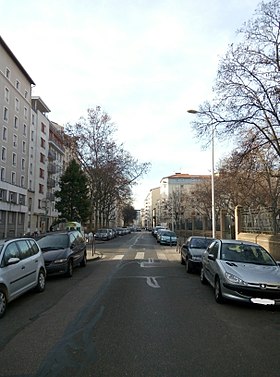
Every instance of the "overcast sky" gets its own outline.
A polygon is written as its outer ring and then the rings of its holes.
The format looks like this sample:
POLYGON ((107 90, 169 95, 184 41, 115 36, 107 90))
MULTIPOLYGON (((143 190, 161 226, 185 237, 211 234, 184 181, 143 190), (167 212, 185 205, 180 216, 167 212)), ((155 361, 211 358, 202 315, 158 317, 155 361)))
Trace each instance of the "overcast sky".
MULTIPOLYGON (((140 162, 152 162, 150 173, 144 177, 134 191, 135 198, 134 207, 140 210, 150 189, 158 187, 161 179, 176 172, 195 174, 211 174, 211 150, 202 151, 202 143, 195 139, 190 125, 193 115, 186 113, 187 109, 195 109, 204 101, 211 98, 211 91, 216 74, 219 58, 224 55, 229 44, 235 41, 235 31, 246 21, 251 18, 258 4, 257 0, 26 0, 0 0, 1 18, 0 34, 36 84, 32 94, 41 97, 51 111, 48 118, 62 125, 75 122, 82 116, 86 116, 88 108, 99 106, 110 115, 118 130, 114 138, 140 162)), ((215 160, 222 158, 232 145, 217 142, 215 146, 215 160)))

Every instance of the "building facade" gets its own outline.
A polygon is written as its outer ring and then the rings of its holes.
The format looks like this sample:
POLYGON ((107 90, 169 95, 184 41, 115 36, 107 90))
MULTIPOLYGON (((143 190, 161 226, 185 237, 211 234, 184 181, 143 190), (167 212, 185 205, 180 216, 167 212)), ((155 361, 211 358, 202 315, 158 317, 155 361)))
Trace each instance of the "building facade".
POLYGON ((41 98, 32 96, 32 88, 35 83, 0 36, 0 131, 1 135, 0 178, 0 238, 7 238, 29 234, 44 232, 48 230, 54 220, 58 217, 58 213, 55 209, 55 198, 54 193, 58 189, 59 179, 65 168, 65 148, 63 142, 63 128, 47 118, 50 110, 41 98))

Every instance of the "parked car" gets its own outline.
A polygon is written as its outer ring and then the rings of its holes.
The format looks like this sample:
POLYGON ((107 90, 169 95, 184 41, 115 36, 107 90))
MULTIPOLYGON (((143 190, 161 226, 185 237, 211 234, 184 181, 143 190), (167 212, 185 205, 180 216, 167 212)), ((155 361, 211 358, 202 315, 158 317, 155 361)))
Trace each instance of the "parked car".
POLYGON ((162 245, 167 245, 176 246, 177 244, 177 237, 175 232, 167 230, 164 230, 159 232, 159 243, 162 245))
POLYGON ((189 274, 195 271, 200 271, 202 258, 202 255, 209 245, 213 242, 214 238, 208 237, 194 236, 190 236, 182 246, 180 251, 181 255, 181 264, 186 265, 186 270, 189 274))
POLYGON ((112 238, 112 234, 109 229, 105 228, 100 228, 102 229, 98 229, 95 233, 95 239, 98 240, 106 240, 106 241, 111 239, 112 238))
POLYGON ((87 262, 86 241, 82 234, 76 230, 71 231, 52 232, 41 237, 38 241, 38 243, 43 253, 47 274, 64 274, 69 277, 72 277, 74 267, 78 266, 85 267, 87 262))
POLYGON ((204 253, 202 258, 201 279, 202 283, 209 282, 214 289, 216 302, 221 303, 226 299, 229 299, 256 304, 271 305, 280 304, 280 267, 271 255, 263 247, 258 244, 245 241, 231 240, 215 240, 204 253))
POLYGON ((166 229, 166 227, 162 226, 155 226, 152 230, 152 235, 156 238, 157 237, 157 233, 159 229, 166 229))
POLYGON ((43 256, 39 246, 33 238, 16 238, 16 239, 6 240, 0 240, 0 318, 4 316, 7 306, 7 304, 29 290, 35 288, 39 293, 45 290, 46 273, 43 256))

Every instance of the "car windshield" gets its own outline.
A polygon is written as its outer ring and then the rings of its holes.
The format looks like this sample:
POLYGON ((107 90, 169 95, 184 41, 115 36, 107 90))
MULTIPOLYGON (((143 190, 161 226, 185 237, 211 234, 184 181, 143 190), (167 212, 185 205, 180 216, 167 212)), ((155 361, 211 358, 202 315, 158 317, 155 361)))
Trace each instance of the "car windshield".
POLYGON ((190 247, 192 248, 203 249, 207 249, 208 245, 209 246, 211 242, 212 244, 213 239, 201 238, 195 238, 191 240, 191 242, 190 247))
POLYGON ((242 244, 227 243, 222 245, 221 259, 224 260, 235 262, 250 263, 264 265, 276 265, 276 262, 274 260, 265 249, 258 245, 249 245, 241 243, 242 244))
POLYGON ((58 234, 56 235, 47 235, 38 240, 38 243, 42 251, 50 250, 54 250, 63 249, 68 247, 69 238, 67 234, 58 234))

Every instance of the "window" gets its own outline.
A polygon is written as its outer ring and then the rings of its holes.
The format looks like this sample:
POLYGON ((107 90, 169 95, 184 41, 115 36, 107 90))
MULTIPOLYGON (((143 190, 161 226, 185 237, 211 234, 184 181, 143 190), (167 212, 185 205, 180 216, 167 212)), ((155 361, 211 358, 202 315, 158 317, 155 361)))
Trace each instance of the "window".
POLYGON ((0 177, 1 181, 5 181, 6 175, 5 168, 3 167, 1 167, 0 173, 0 177))
POLYGON ((6 107, 4 107, 3 113, 3 117, 4 121, 8 121, 8 108, 6 107))
POLYGON ((15 108, 16 112, 19 112, 19 102, 18 98, 15 98, 15 108))
POLYGON ((44 185, 40 184, 39 185, 39 193, 44 194, 44 185))
POLYGON ((33 113, 32 115, 32 125, 36 124, 35 123, 35 117, 33 113))
POLYGON ((45 148, 45 144, 46 144, 44 139, 42 137, 41 139, 41 147, 44 148, 45 148))
POLYGON ((21 187, 25 187, 25 184, 24 186, 25 182, 25 178, 26 177, 22 176, 21 177, 20 183, 21 187))
POLYGON ((9 102, 9 89, 7 88, 5 88, 5 99, 8 104, 9 102))
POLYGON ((1 154, 1 159, 2 161, 6 161, 7 157, 7 151, 5 147, 2 147, 1 154))
POLYGON ((33 175, 33 165, 34 164, 30 163, 30 173, 29 171, 30 175, 33 175))
POLYGON ((43 123, 41 123, 41 129, 42 133, 46 134, 46 125, 43 123))
POLYGON ((44 178, 44 171, 41 167, 40 170, 40 178, 44 178))
POLYGON ((16 184, 16 174, 17 173, 13 172, 11 174, 11 180, 12 184, 16 184))
POLYGON ((27 127, 25 123, 23 126, 23 135, 26 136, 27 134, 27 127))
POLYGON ((27 119, 28 114, 28 110, 25 106, 24 108, 24 118, 27 119))
POLYGON ((26 89, 25 91, 24 98, 27 99, 28 95, 28 91, 26 89))
POLYGON ((25 196, 21 194, 19 194, 19 204, 25 205, 25 196))
POLYGON ((25 160, 23 157, 21 160, 21 169, 24 170, 25 170, 25 160))
POLYGON ((45 155, 42 153, 40 153, 40 161, 41 163, 45 163, 45 155))
POLYGON ((3 127, 2 134, 2 139, 3 141, 7 141, 7 129, 4 125, 3 127))
POLYGON ((15 116, 14 121, 14 128, 17 129, 18 127, 18 120, 17 116, 15 116))
POLYGON ((30 158, 33 158, 34 150, 33 146, 31 146, 30 151, 30 158))
POLYGON ((24 140, 22 143, 22 152, 25 153, 26 153, 26 143, 24 140))
POLYGON ((13 146, 16 147, 17 147, 17 142, 18 138, 17 140, 17 135, 14 134, 13 137, 13 146))
POLYGON ((6 68, 5 75, 7 79, 10 79, 10 69, 8 68, 6 68))
POLYGON ((34 141, 34 131, 32 129, 31 134, 31 141, 34 141))
POLYGON ((12 156, 12 165, 15 166, 16 166, 16 163, 17 157, 16 153, 13 153, 12 156))
POLYGON ((21 89, 20 88, 20 83, 17 79, 15 85, 17 90, 21 89))

